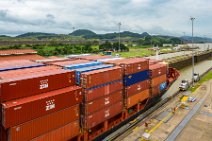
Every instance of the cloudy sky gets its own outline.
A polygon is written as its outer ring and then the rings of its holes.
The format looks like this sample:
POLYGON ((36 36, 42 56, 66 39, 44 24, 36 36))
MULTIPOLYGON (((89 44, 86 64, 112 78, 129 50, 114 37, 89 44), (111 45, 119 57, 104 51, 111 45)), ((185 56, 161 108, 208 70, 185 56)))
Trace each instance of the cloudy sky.
POLYGON ((124 31, 126 30, 141 33, 145 31, 154 34, 172 35, 181 36, 185 33, 187 35, 191 35, 191 22, 188 17, 193 16, 196 18, 194 25, 194 31, 195 35, 202 36, 212 37, 212 0, 0 0, 0 34, 15 35, 27 32, 43 32, 67 34, 73 31, 73 26, 76 29, 89 29, 95 31, 96 33, 115 32, 119 31, 118 30, 117 22, 122 22, 121 30, 124 31))

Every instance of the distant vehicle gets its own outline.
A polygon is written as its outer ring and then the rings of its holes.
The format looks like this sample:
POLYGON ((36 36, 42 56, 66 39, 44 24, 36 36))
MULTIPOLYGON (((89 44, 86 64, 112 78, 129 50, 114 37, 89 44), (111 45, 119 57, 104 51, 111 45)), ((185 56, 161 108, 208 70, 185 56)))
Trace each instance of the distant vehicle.
POLYGON ((188 80, 182 80, 180 85, 179 88, 181 90, 185 91, 189 89, 190 85, 188 80))
POLYGON ((189 97, 188 100, 189 102, 193 102, 196 101, 196 97, 189 97))
POLYGON ((194 78, 194 82, 198 82, 200 79, 200 75, 198 73, 194 73, 193 80, 194 78))

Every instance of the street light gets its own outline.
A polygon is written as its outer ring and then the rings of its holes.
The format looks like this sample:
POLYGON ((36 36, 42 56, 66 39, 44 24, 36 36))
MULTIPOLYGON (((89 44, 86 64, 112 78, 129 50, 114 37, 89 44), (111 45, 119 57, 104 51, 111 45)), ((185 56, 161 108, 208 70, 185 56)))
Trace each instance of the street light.
POLYGON ((121 26, 121 22, 118 23, 119 31, 119 53, 121 51, 120 48, 120 32, 121 26))
POLYGON ((190 17, 190 19, 192 23, 192 86, 194 86, 194 57, 193 44, 193 25, 195 18, 194 17, 190 17))

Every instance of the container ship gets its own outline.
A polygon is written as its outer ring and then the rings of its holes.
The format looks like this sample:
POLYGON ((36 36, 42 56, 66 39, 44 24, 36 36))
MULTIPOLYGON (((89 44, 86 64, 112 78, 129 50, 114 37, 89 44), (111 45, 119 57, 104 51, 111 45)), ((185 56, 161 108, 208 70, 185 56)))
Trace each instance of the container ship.
POLYGON ((74 55, 63 58, 56 57, 47 59, 30 50, 22 52, 18 50, 0 52, 0 100, 1 104, 0 121, 0 141, 65 141, 69 140, 86 141, 94 140, 119 126, 135 115, 145 111, 159 101, 161 97, 178 77, 179 73, 176 69, 168 67, 168 65, 158 60, 152 60, 145 58, 114 58, 109 56, 93 55, 74 55))

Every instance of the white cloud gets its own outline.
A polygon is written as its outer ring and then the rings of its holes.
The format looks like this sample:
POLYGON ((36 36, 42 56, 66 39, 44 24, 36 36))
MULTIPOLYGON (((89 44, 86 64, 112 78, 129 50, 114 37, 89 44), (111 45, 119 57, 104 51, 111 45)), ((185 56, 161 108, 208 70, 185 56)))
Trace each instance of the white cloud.
POLYGON ((27 32, 44 32, 67 33, 72 32, 72 27, 76 27, 76 29, 83 28, 91 29, 98 33, 109 32, 113 32, 117 31, 117 23, 122 22, 121 30, 128 30, 140 33, 146 31, 154 34, 183 35, 183 31, 188 35, 190 34, 191 26, 189 19, 190 16, 194 16, 198 19, 195 20, 195 34, 200 36, 205 35, 212 37, 210 31, 212 23, 212 7, 211 9, 212 1, 210 0, 134 0, 82 0, 18 0, 0 0, 0 34, 17 34, 27 32))

